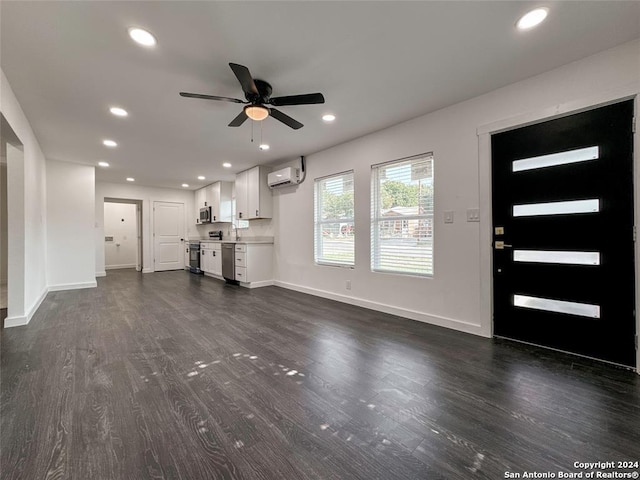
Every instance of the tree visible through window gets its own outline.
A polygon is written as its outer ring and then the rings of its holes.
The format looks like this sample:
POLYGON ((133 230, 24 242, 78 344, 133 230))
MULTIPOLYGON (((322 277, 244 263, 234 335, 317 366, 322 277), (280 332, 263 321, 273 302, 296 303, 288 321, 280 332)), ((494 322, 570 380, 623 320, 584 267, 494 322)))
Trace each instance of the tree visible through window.
POLYGON ((433 274, 433 154, 423 155, 372 166, 372 221, 371 225, 372 243, 371 267, 373 271, 390 272, 428 276, 433 274))
POLYGON ((353 172, 351 171, 327 177, 316 179, 314 193, 315 216, 314 241, 314 252, 315 262, 319 264, 330 264, 350 266, 354 265, 354 203, 353 172))

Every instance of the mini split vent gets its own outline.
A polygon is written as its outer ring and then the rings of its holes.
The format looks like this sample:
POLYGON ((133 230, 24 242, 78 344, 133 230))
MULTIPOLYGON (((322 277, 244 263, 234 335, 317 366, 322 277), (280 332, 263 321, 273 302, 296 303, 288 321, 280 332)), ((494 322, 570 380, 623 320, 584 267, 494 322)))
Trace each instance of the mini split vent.
POLYGON ((299 168, 287 167, 268 174, 267 181, 269 187, 273 189, 293 185, 297 185, 300 181, 300 173, 299 168))

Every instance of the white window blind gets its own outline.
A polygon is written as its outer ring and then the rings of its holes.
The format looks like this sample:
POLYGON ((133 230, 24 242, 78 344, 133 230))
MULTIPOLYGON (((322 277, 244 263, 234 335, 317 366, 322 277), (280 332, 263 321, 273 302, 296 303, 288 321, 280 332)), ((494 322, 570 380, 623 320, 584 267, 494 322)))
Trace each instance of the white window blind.
POLYGON ((433 201, 434 197, 433 182, 433 153, 427 153, 422 155, 372 166, 372 180, 371 267, 373 271, 409 274, 423 276, 433 276, 433 201))
POLYGON ((355 234, 354 223, 354 181, 353 170, 315 180, 314 199, 314 216, 315 220, 314 237, 314 257, 317 264, 354 266, 354 238, 355 234))

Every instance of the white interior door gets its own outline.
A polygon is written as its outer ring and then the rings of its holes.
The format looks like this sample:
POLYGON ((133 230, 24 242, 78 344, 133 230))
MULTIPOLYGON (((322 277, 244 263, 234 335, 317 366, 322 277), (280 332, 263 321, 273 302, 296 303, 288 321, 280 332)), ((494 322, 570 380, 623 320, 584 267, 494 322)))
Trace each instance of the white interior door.
POLYGON ((164 202, 154 202, 154 271, 161 271, 183 269, 184 223, 184 204, 180 203, 164 202))

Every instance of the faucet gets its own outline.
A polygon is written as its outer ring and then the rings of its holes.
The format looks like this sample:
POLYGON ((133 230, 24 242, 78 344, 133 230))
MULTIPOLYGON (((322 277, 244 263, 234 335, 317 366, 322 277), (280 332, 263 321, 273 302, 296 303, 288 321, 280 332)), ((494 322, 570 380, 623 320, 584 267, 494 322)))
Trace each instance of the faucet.
POLYGON ((240 240, 240 237, 238 233, 238 229, 237 224, 233 223, 232 224, 232 228, 234 229, 235 233, 235 240, 238 241, 240 240))

